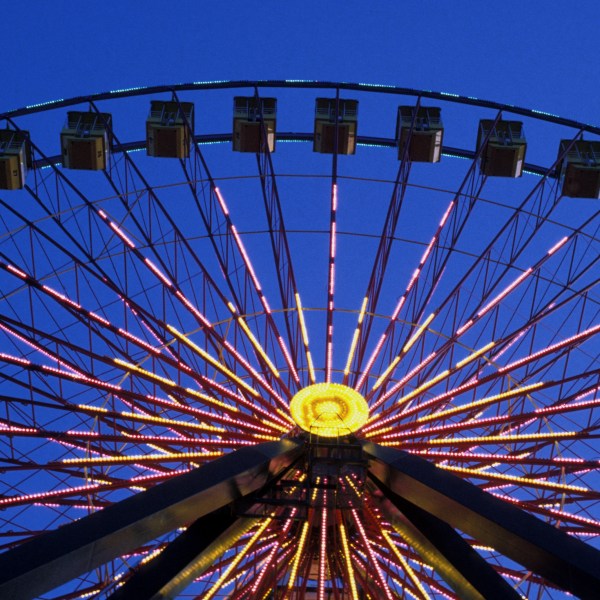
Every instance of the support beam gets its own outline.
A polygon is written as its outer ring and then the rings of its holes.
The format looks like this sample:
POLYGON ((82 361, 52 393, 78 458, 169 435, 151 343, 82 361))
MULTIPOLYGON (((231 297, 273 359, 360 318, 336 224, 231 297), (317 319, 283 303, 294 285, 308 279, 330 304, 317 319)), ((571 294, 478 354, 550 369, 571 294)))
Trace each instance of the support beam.
POLYGON ((174 598, 198 577, 242 535, 257 523, 260 519, 246 518, 237 519, 230 506, 226 506, 200 518, 166 547, 158 556, 140 567, 130 579, 110 596, 108 600, 127 600, 133 598, 137 600, 150 600, 156 598, 165 600, 174 598))
POLYGON ((300 442, 288 439, 277 442, 270 442, 236 451, 193 471, 186 473, 72 523, 27 542, 0 556, 0 598, 27 599, 36 597, 119 556, 130 552, 147 542, 183 526, 260 488, 288 467, 302 454, 303 446, 300 442))
POLYGON ((424 459, 399 450, 384 447, 371 443, 364 443, 363 448, 370 462, 370 475, 403 499, 487 545, 565 590, 585 599, 596 599, 600 585, 600 551, 563 532, 520 509, 488 494, 472 484, 438 468, 424 459))
POLYGON ((520 600, 521 595, 486 561, 451 526, 397 495, 379 481, 374 481, 384 495, 374 493, 375 503, 402 538, 422 557, 423 561, 430 565, 463 600, 520 600))

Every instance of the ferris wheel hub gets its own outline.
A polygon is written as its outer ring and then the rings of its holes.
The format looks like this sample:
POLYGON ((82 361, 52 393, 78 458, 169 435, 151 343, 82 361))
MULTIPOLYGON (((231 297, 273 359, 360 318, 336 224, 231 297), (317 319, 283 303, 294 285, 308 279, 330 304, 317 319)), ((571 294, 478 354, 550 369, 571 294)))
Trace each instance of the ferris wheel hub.
POLYGON ((305 387, 295 394, 290 404, 291 415, 297 425, 305 431, 324 437, 337 437, 353 433, 360 429, 367 421, 369 414, 368 406, 363 396, 355 390, 345 385, 333 383, 320 383, 305 387))

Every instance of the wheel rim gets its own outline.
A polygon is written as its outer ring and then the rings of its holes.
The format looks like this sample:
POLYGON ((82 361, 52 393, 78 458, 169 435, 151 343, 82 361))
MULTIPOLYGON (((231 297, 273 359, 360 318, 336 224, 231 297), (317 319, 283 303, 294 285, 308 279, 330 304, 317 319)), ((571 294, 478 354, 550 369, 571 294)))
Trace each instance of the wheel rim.
MULTIPOLYGON (((29 189, 0 196, 4 228, 0 244, 3 290, 1 315, 4 410, 2 425, 4 549, 240 447, 283 436, 295 431, 286 406, 296 390, 322 380, 343 383, 362 391, 375 414, 358 437, 412 452, 592 544, 599 531, 597 469, 598 401, 597 212, 591 202, 562 197, 551 166, 528 168, 543 175, 505 183, 481 177, 475 159, 464 163, 446 156, 440 166, 399 164, 388 140, 366 135, 355 157, 314 156, 304 144, 280 143, 274 156, 230 155, 218 131, 187 160, 157 162, 135 153, 115 153, 105 174, 62 170, 32 135, 38 167, 28 178, 29 189), (303 160, 311 177, 292 169, 303 160)), ((269 590, 315 580, 319 597, 355 578, 356 592, 400 594, 403 587, 416 597, 454 597, 451 589, 378 514, 367 489, 364 509, 314 511, 309 529, 291 515, 263 523, 245 536, 193 585, 192 594, 260 598, 269 590), (336 557, 327 557, 334 522, 336 557)), ((164 538, 75 582, 63 595, 106 594, 135 565, 165 545, 164 538)), ((522 595, 558 594, 550 585, 486 548, 477 549, 522 595)), ((336 93, 376 96, 386 90, 331 84, 336 93)), ((5 115, 13 126, 25 128, 34 108, 5 115)), ((574 126, 571 136, 596 129, 549 116, 550 124, 574 126)), ((281 85, 283 93, 306 104, 306 90, 281 85)), ((472 101, 477 108, 509 110, 497 104, 472 101)), ((217 84, 200 86, 200 93, 221 93, 217 84)), ((308 134, 289 133, 280 140, 303 140, 308 134)), ((446 100, 440 94, 414 93, 418 97, 446 100)), ((42 117, 63 106, 64 102, 44 108, 42 117)), ((136 94, 156 94, 166 89, 135 90, 136 94)), ((472 150, 445 152, 473 158, 472 150)), ((262 96, 271 86, 256 85, 262 96)))

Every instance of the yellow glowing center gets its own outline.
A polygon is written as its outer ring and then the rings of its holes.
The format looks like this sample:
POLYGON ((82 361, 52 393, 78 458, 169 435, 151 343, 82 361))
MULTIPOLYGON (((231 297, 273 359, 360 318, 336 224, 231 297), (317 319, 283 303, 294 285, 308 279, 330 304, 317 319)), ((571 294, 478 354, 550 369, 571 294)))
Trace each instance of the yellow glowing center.
POLYGON ((368 405, 362 395, 350 387, 341 384, 329 383, 322 383, 309 386, 299 391, 292 399, 290 406, 291 416, 299 427, 308 432, 324 437, 335 437, 348 434, 356 431, 366 423, 369 413, 368 405))

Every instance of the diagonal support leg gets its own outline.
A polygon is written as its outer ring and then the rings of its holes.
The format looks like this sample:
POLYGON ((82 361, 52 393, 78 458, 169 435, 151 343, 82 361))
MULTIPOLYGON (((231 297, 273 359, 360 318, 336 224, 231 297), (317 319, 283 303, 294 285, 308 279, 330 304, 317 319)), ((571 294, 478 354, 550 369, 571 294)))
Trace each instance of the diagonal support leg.
POLYGON ((280 440, 238 450, 191 472, 181 475, 84 518, 34 539, 0 556, 0 598, 27 599, 36 597, 123 554, 130 552, 147 542, 187 524, 260 488, 294 462, 302 454, 303 444, 292 440, 280 440))
POLYGON ((375 504, 383 513, 395 529, 414 549, 446 582, 463 600, 520 600, 521 596, 451 526, 395 494, 374 477, 374 482, 384 495, 375 496, 375 504))
POLYGON ((370 462, 370 474, 397 495, 457 529, 488 545, 563 589, 585 599, 597 598, 600 587, 600 551, 570 536, 524 511, 486 493, 474 485, 438 468, 424 459, 405 452, 384 447, 371 443, 364 443, 363 448, 370 462))
POLYGON ((123 585, 110 596, 110 600, 127 600, 133 598, 137 600, 149 600, 153 598, 169 599, 174 598, 205 570, 228 548, 259 520, 250 518, 237 519, 229 505, 200 518, 166 547, 156 558, 145 564, 123 585))

